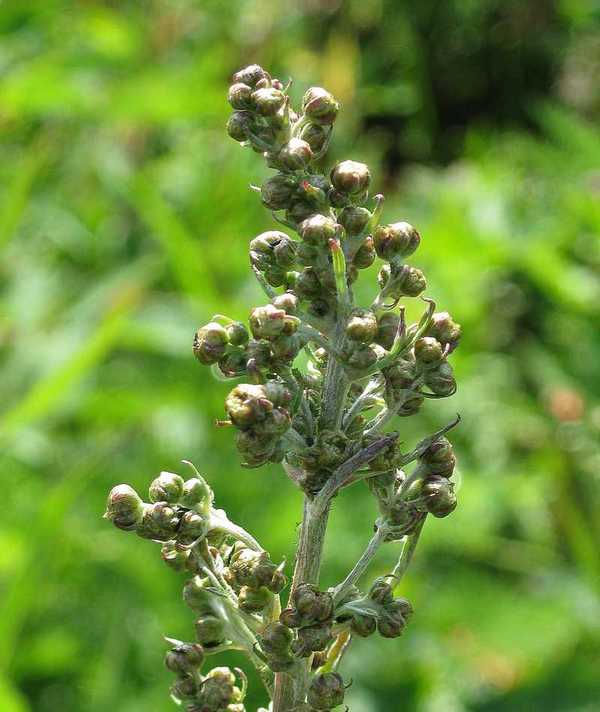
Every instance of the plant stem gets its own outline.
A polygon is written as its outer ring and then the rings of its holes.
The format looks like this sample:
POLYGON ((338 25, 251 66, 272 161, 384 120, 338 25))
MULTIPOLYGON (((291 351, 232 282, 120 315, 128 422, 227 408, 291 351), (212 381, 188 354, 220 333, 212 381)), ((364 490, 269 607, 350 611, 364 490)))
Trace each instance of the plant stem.
POLYGON ((342 583, 335 587, 333 592, 334 600, 334 604, 343 599, 348 590, 364 573, 384 541, 389 529, 382 522, 376 529, 374 534, 362 555, 342 583))
POLYGON ((418 524, 413 534, 407 536, 397 563, 389 577, 394 579, 393 586, 395 591, 397 587, 409 566, 414 554, 423 526, 426 518, 423 518, 420 524, 418 524))

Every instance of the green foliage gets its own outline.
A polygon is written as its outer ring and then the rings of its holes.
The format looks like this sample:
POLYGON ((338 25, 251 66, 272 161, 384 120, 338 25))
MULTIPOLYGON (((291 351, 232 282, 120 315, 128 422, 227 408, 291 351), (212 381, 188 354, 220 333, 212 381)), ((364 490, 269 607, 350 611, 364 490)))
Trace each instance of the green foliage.
MULTIPOLYGON (((600 586, 599 544, 600 318, 600 134, 594 124, 555 102, 536 102, 537 90, 518 93, 519 112, 536 131, 472 129, 458 148, 440 113, 427 114, 430 64, 413 59, 386 77, 385 60, 401 45, 403 57, 420 58, 433 41, 418 32, 419 44, 387 34, 394 28, 413 28, 398 3, 307 3, 304 11, 269 2, 77 3, 39 1, 0 4, 2 38, 0 92, 0 243, 2 272, 0 334, 2 368, 0 426, 3 515, 0 521, 0 709, 12 712, 71 710, 132 712, 173 708, 163 697, 170 673, 158 674, 163 630, 185 638, 190 618, 177 600, 181 581, 165 573, 150 544, 132 547, 101 519, 106 491, 119 480, 142 488, 160 469, 174 469, 183 457, 198 463, 234 520, 251 525, 277 561, 294 549, 291 537, 300 498, 275 470, 240 472, 232 439, 211 425, 222 413, 228 385, 214 381, 194 361, 189 344, 195 328, 218 310, 244 320, 260 292, 247 275, 247 241, 268 227, 259 200, 246 186, 256 178, 256 158, 221 136, 229 108, 220 94, 229 74, 247 58, 326 85, 357 112, 340 123, 334 152, 371 163, 383 184, 390 154, 430 158, 430 145, 451 145, 436 155, 460 157, 446 168, 407 166, 388 193, 384 219, 415 223, 423 238, 419 254, 440 303, 451 305, 466 334, 455 359, 459 392, 401 437, 409 443, 461 412, 464 421, 455 432, 462 481, 457 512, 447 522, 430 522, 402 594, 418 604, 413 624, 391 650, 367 640, 346 665, 355 682, 346 699, 353 711, 403 708, 422 711, 593 710, 600 695, 598 678, 600 586), (363 116, 377 129, 356 143, 363 116)), ((326 553, 324 568, 336 583, 362 550, 364 496, 358 487, 333 514, 331 541, 344 543, 326 553)), ((574 50, 599 32, 587 3, 561 3, 550 26, 571 31, 574 50)), ((452 20, 464 34, 481 20, 466 10, 452 20)), ((479 124, 500 122, 498 111, 479 124)))

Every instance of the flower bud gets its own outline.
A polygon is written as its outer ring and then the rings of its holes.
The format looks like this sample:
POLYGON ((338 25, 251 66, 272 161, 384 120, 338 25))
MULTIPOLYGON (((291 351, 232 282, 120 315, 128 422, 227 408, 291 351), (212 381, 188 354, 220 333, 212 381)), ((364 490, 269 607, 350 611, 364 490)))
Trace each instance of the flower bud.
POLYGON ((305 169, 310 163, 313 157, 313 154, 309 143, 304 140, 297 138, 292 138, 282 147, 278 155, 278 158, 283 167, 292 171, 305 169))
POLYGON ((375 632, 377 626, 377 622, 375 618, 371 616, 360 614, 355 614, 352 619, 351 624, 351 631, 361 637, 367 637, 371 635, 375 632))
POLYGON ((301 584, 295 591, 293 599, 294 606, 304 621, 311 622, 322 622, 330 619, 333 613, 333 600, 331 596, 328 592, 321 592, 316 586, 309 584, 301 584))
POLYGON ((120 484, 112 488, 108 496, 107 507, 104 517, 108 519, 117 527, 123 530, 128 531, 135 530, 142 521, 144 512, 144 505, 141 499, 134 489, 128 485, 124 484, 120 484))
POLYGON ((339 111, 340 105, 330 92, 320 87, 312 87, 308 89, 303 98, 302 105, 302 110, 306 117, 314 123, 325 125, 333 124, 339 111))
POLYGON ((256 64, 252 64, 240 70, 233 75, 233 81, 237 83, 244 83, 254 88, 258 82, 266 78, 268 79, 268 74, 263 68, 256 64))
POLYGON ((193 350, 194 354, 199 361, 207 366, 215 363, 224 356, 228 342, 228 336, 224 327, 215 322, 211 322, 202 327, 196 332, 193 344, 193 350))
POLYGON ((240 384, 229 393, 225 403, 225 407, 233 423, 241 428, 249 427, 264 419, 273 408, 273 404, 266 398, 263 386, 251 384, 240 384))
POLYGON ((175 647, 168 651, 165 657, 165 664, 168 669, 179 676, 184 676, 195 673, 202 665, 204 660, 204 650, 200 644, 192 644, 184 643, 175 647))
POLYGON ((404 222, 399 222, 387 225, 381 225, 376 228, 373 234, 375 248, 379 257, 388 261, 394 258, 404 258, 414 253, 420 244, 420 236, 416 229, 408 223, 404 222))
POLYGON ((414 415, 419 411, 423 404, 425 400, 423 396, 418 393, 413 393, 405 400, 401 408, 399 409, 397 414, 401 417, 405 417, 409 416, 414 415))
POLYGON ((263 116, 272 116, 276 114, 283 105, 285 101, 285 96, 280 90, 272 88, 261 88, 253 92, 251 96, 253 102, 256 108, 257 112, 263 116))
POLYGON ((244 585, 241 589, 238 595, 238 602, 241 609, 249 613, 260 612, 269 605, 273 598, 273 594, 265 588, 254 589, 244 585))
POLYGON ((291 314, 293 315, 298 307, 298 297, 291 292, 287 292, 274 298, 272 302, 275 307, 279 309, 283 309, 287 314, 291 314))
POLYGON ((213 615, 207 615, 197 619, 195 623, 196 638, 204 647, 209 648, 218 646, 222 644, 225 638, 225 624, 223 620, 213 615))
POLYGON ((414 354, 418 363, 426 367, 432 366, 437 364, 442 360, 443 354, 442 346, 437 340, 432 337, 422 337, 417 340, 414 345, 414 354))
POLYGON ((261 198, 264 205, 273 210, 288 209, 292 204, 292 199, 297 188, 297 183, 293 178, 282 173, 278 173, 265 181, 261 188, 261 198))
POLYGON ((181 499, 181 504, 186 507, 193 508, 212 499, 212 492, 208 484, 204 480, 197 478, 191 478, 185 481, 183 487, 183 493, 181 499))
POLYGON ((445 517, 452 513, 457 505, 457 499, 454 490, 454 486, 446 477, 438 475, 433 475, 427 478, 423 484, 421 492, 428 512, 439 518, 445 517))
POLYGON ((183 478, 174 473, 166 472, 161 472, 159 476, 152 481, 149 490, 149 498, 152 503, 160 501, 172 504, 177 504, 180 500, 183 494, 184 484, 183 478))
POLYGON ((372 216, 371 212, 365 208, 357 206, 351 205, 342 209, 338 217, 339 222, 345 229, 348 234, 352 236, 360 235, 366 228, 372 216))
POLYGON ((299 231, 302 238, 307 244, 315 246, 324 247, 328 246, 329 240, 337 237, 340 229, 339 225, 332 219, 320 214, 315 214, 301 222, 299 231))
POLYGON ((233 321, 225 327, 226 332, 229 340, 229 343, 235 346, 243 346, 248 342, 249 338, 248 330, 242 322, 238 321, 233 321))
POLYGON ((208 532, 209 524, 207 519, 203 516, 191 510, 185 512, 181 518, 179 529, 177 533, 177 540, 183 544, 191 544, 197 540, 204 537, 208 532))
POLYGON ((339 673, 331 672, 316 675, 311 682, 307 698, 309 705, 315 710, 330 710, 342 704, 344 700, 345 693, 345 689, 342 677, 339 673))
POLYGON ((379 577, 374 582, 369 591, 369 598, 373 601, 379 604, 384 605, 392 601, 393 599, 393 590, 391 585, 383 577, 379 577))
POLYGON ((431 390, 435 394, 443 397, 453 395, 456 391, 456 382, 451 365, 446 361, 442 361, 436 368, 427 372, 425 376, 425 383, 431 390))
POLYGON ((308 299, 318 297, 322 291, 322 286, 313 267, 306 267, 299 273, 294 286, 294 290, 300 299, 308 299))
POLYGON ((235 111, 230 117, 227 122, 226 129, 229 136, 236 141, 241 142, 246 141, 253 122, 251 115, 245 111, 235 111))
POLYGON ((309 123, 303 127, 300 133, 300 138, 304 141, 308 143, 313 153, 318 153, 322 150, 326 143, 329 133, 328 129, 322 125, 314 123, 309 123))
POLYGON ((199 688, 197 680, 193 677, 187 674, 185 677, 178 677, 171 686, 170 691, 173 698, 180 701, 192 699, 196 697, 199 688))
POLYGON ((379 357, 376 348, 369 344, 362 344, 354 342, 354 345, 350 344, 343 354, 344 362, 351 368, 362 370, 369 368, 375 364, 379 357))
POLYGON ((212 602, 213 593, 208 589, 212 588, 209 580, 197 575, 186 581, 183 587, 183 598, 186 604, 194 610, 206 615, 213 615, 212 602))
POLYGON ((161 546, 161 557, 168 566, 174 570, 180 572, 186 570, 190 556, 190 552, 189 550, 178 547, 175 542, 170 541, 161 546))
POLYGON ((230 86, 228 94, 228 100, 230 104, 234 109, 241 110, 252 108, 252 101, 251 97, 252 93, 252 88, 244 83, 236 83, 230 86))
POLYGON ((272 340, 282 335, 290 336, 297 330, 298 324, 298 320, 294 317, 290 317, 282 310, 277 308, 272 304, 268 304, 263 307, 258 307, 252 310, 249 321, 252 332, 255 338, 260 339, 272 340))
POLYGON ((367 236, 362 244, 358 249, 355 254, 352 261, 352 266, 358 269, 365 269, 371 266, 376 258, 376 254, 371 236, 367 236))
POLYGON ((378 327, 376 316, 372 311, 365 309, 353 309, 348 320, 346 327, 346 336, 353 341, 361 343, 368 344, 374 340, 378 327))
POLYGON ((376 343, 377 343, 387 350, 392 348, 401 320, 399 315, 390 311, 386 311, 378 319, 378 327, 377 334, 375 338, 376 343))
POLYGON ((417 371, 415 362, 407 359, 398 359, 394 364, 386 369, 384 373, 386 380, 395 392, 410 389, 417 377, 417 371))
POLYGON ((228 667, 218 667, 209 671, 203 682, 200 690, 199 699, 203 706, 199 707, 201 711, 218 711, 226 709, 229 704, 238 702, 239 691, 235 686, 235 676, 228 667))
POLYGON ((175 538, 175 533, 179 525, 179 515, 167 502, 158 502, 145 506, 141 522, 135 530, 140 537, 160 541, 167 541, 175 538))
POLYGON ((439 475, 447 478, 451 477, 455 467, 456 459, 451 443, 444 437, 437 440, 429 446, 425 452, 419 458, 421 463, 427 466, 428 470, 431 474, 439 475))
POLYGON ((330 177, 333 185, 337 190, 345 194, 354 195, 361 193, 368 189, 370 182, 370 171, 366 164, 350 160, 346 160, 339 163, 332 169, 330 177))
POLYGON ((377 629, 381 636, 385 638, 395 638, 400 636, 403 632, 406 626, 407 621, 403 617, 387 614, 385 610, 377 622, 377 629))
POLYGON ((394 263, 383 265, 378 276, 378 280, 380 288, 385 288, 387 293, 393 298, 399 298, 404 295, 413 297, 417 296, 425 290, 426 286, 426 280, 421 270, 407 265, 398 265, 394 263))
POLYGON ((458 344, 460 339, 462 330, 459 324, 454 321, 448 312, 441 312, 433 314, 431 326, 428 329, 427 334, 437 339, 442 345, 450 345, 449 352, 452 352, 458 344))
POLYGON ((282 657, 288 655, 290 650, 290 645, 293 638, 293 634, 290 628, 277 621, 268 625, 260 638, 260 645, 265 654, 270 657, 282 657))
POLYGON ((292 652, 299 657, 308 657, 314 652, 324 650, 330 642, 332 638, 332 633, 330 625, 326 624, 316 624, 303 627, 298 630, 297 639, 292 642, 291 647, 292 652))

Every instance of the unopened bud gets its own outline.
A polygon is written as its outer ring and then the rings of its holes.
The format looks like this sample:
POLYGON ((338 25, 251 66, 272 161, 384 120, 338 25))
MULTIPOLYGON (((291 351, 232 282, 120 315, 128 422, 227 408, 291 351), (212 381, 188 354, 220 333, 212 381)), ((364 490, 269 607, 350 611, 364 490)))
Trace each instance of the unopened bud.
POLYGON ((184 484, 184 480, 179 475, 169 472, 161 472, 159 476, 153 480, 149 488, 149 498, 152 503, 161 501, 176 505, 180 500, 183 494, 184 484))
POLYGON ((175 542, 166 542, 161 549, 161 557, 168 566, 174 570, 180 572, 186 570, 190 556, 190 551, 184 548, 179 548, 175 542))
POLYGON ((414 347, 414 354, 417 361, 418 362, 426 367, 437 365, 442 360, 443 354, 442 346, 437 340, 432 337, 422 337, 415 342, 414 347))
POLYGON ((294 314, 298 306, 298 297, 294 294, 290 292, 287 292, 283 294, 276 297, 272 300, 273 305, 278 309, 282 309, 288 314, 294 314))
POLYGON ((375 580, 369 591, 369 598, 375 602, 383 605, 393 601, 393 590, 391 585, 387 582, 385 578, 381 577, 375 580))
POLYGON ((313 158, 313 154, 310 146, 307 141, 297 138, 292 138, 282 147, 278 155, 278 158, 283 167, 289 170, 301 170, 307 167, 313 158))
POLYGON ((314 123, 310 123, 303 127, 300 133, 300 138, 304 141, 308 143, 313 153, 319 153, 325 145, 329 132, 325 126, 314 123))
POLYGON ((302 109, 305 115, 314 123, 328 125, 333 124, 339 111, 340 105, 330 92, 320 87, 313 87, 308 89, 303 98, 302 105, 302 109))
POLYGON ((381 288, 385 288, 392 298, 398 298, 404 295, 408 296, 415 297, 422 293, 426 287, 426 281, 422 271, 416 268, 405 265, 398 266, 394 263, 383 265, 378 276, 378 281, 381 288))
POLYGON ((307 699, 310 706, 316 710, 330 710, 342 704, 344 700, 345 692, 345 688, 343 680, 339 673, 329 672, 316 675, 312 681, 309 689, 307 699))
POLYGON ((375 341, 387 350, 391 349, 395 340, 401 320, 399 315, 393 312, 388 311, 383 313, 378 319, 378 329, 375 341))
POLYGON ((248 134, 251 129, 253 121, 251 115, 245 111, 235 111, 230 117, 227 122, 226 129, 229 136, 236 141, 241 142, 248 140, 248 134))
POLYGON ((449 346, 449 352, 453 351, 459 343, 462 331, 461 326, 454 321, 448 312, 440 312, 433 315, 431 324, 427 332, 431 336, 432 336, 445 346, 449 346))
POLYGON ((368 189, 370 182, 370 171, 366 164, 350 160, 346 160, 337 164, 331 171, 331 181, 334 187, 339 191, 345 194, 354 195, 361 193, 368 189))
POLYGON ((251 108, 253 103, 251 98, 253 89, 249 86, 242 83, 236 83, 230 86, 228 94, 228 101, 233 108, 239 110, 243 110, 251 108))
POLYGON ((251 97, 258 113, 264 116, 272 116, 278 112, 285 102, 285 96, 280 90, 272 88, 261 88, 263 89, 258 89, 252 93, 251 97))
POLYGON ((324 650, 330 642, 332 638, 331 626, 327 624, 317 624, 299 628, 297 639, 292 642, 291 648, 293 653, 300 657, 308 657, 314 652, 324 650))
POLYGON ((225 633, 225 624, 223 620, 213 615, 207 615, 197 619, 195 623, 196 638, 204 647, 209 648, 218 646, 224 641, 225 633))
POLYGON ((244 585, 241 589, 238 595, 238 601, 240 608, 250 613, 259 612, 268 606, 272 602, 273 595, 268 589, 261 587, 258 589, 254 589, 244 585))
POLYGON ((141 523, 144 512, 144 506, 142 500, 132 487, 126 484, 121 484, 113 487, 108 496, 107 507, 104 517, 108 519, 117 527, 123 530, 128 531, 134 530, 141 523))
POLYGON ((431 390, 435 394, 443 397, 453 395, 456 391, 456 382, 451 365, 447 361, 443 361, 435 368, 427 372, 425 376, 425 383, 431 390))
POLYGON ((330 239, 334 239, 338 236, 340 228, 338 224, 330 218, 320 214, 315 214, 301 222, 299 231, 302 238, 307 244, 322 247, 327 246, 330 239))
POLYGON ((177 534, 177 540, 183 544, 190 544, 203 537, 208 533, 209 524, 207 519, 203 516, 191 510, 183 514, 177 534))
POLYGON ((352 261, 352 266, 358 269, 365 269, 371 266, 375 260, 376 254, 373 244, 373 240, 371 236, 367 236, 362 244, 358 249, 355 254, 352 261))
POLYGON ((420 236, 416 229, 408 223, 404 222, 400 222, 387 225, 381 225, 376 228, 373 234, 375 248, 379 257, 389 261, 396 257, 403 258, 408 256, 414 253, 420 244, 420 236))
POLYGON ((254 88, 258 82, 266 78, 268 79, 268 74, 264 69, 257 64, 252 64, 240 70, 233 75, 233 81, 237 83, 244 83, 254 88))
POLYGON ((351 313, 346 326, 346 336, 353 341, 368 344, 372 342, 377 334, 378 326, 377 320, 375 315, 372 311, 365 309, 354 309, 351 313))
POLYGON ((175 538, 175 533, 179 525, 179 516, 175 509, 165 502, 157 502, 145 507, 141 523, 137 527, 136 532, 140 537, 159 541, 167 541, 175 538))
POLYGON ((165 657, 165 664, 168 669, 180 676, 183 676, 195 673, 202 665, 204 660, 204 650, 200 644, 190 644, 184 643, 175 647, 168 651, 165 657))
POLYGON ((261 187, 261 198, 264 205, 273 210, 288 209, 292 203, 292 199, 297 188, 297 182, 290 176, 279 173, 266 180, 261 187))
POLYGON ((216 363, 225 353, 228 340, 228 336, 224 327, 215 322, 212 322, 202 327, 196 332, 193 344, 193 352, 197 359, 203 364, 208 365, 216 363))
POLYGON ((456 458, 451 444, 444 436, 433 442, 420 457, 420 461, 426 466, 431 474, 439 475, 448 478, 452 475, 456 462, 456 458))
POLYGON ((438 475, 434 475, 425 480, 421 491, 427 511, 439 518, 445 517, 452 513, 457 505, 457 500, 453 484, 445 477, 438 475))
POLYGON ((340 213, 338 219, 340 223, 345 229, 348 234, 352 236, 359 235, 365 230, 372 216, 370 211, 362 207, 352 205, 344 208, 340 213))
POLYGON ((203 479, 197 478, 191 478, 185 481, 183 487, 183 493, 181 499, 181 504, 186 507, 192 508, 209 501, 212 499, 212 492, 208 484, 203 479))

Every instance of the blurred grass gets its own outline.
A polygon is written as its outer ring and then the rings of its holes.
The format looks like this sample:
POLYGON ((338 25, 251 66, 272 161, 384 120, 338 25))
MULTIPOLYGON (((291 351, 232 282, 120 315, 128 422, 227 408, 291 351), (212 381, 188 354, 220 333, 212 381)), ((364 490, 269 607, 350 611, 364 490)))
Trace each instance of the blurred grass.
MULTIPOLYGON (((251 473, 240 469, 230 434, 213 428, 228 386, 213 380, 190 357, 190 334, 216 310, 244 319, 250 304, 263 299, 247 271, 247 242, 272 222, 247 186, 266 175, 256 156, 225 139, 225 87, 231 72, 246 61, 261 61, 283 76, 295 75, 297 95, 310 82, 326 82, 346 104, 331 152, 370 161, 377 185, 387 190, 385 218, 413 221, 425 238, 414 263, 427 269, 432 296, 463 323, 466 335, 455 360, 461 388, 454 398, 428 409, 418 423, 401 423, 408 444, 459 412, 460 508, 448 521, 430 523, 404 590, 418 612, 401 642, 360 641, 345 662, 352 712, 404 709, 422 712, 585 711, 597 710, 600 643, 600 492, 600 132, 598 128, 598 15, 592 3, 487 3, 301 2, 289 7, 266 0, 227 3, 189 0, 109 3, 36 1, 0 4, 0 253, 0 357, 2 364, 0 431, 4 515, 0 520, 0 710, 9 712, 170 710, 160 636, 190 637, 192 619, 180 601, 180 579, 163 568, 153 545, 117 534, 101 520, 106 490, 123 480, 143 489, 159 469, 177 469, 182 458, 192 459, 215 485, 219 504, 256 533, 276 558, 292 556, 300 499, 275 467, 251 473)), ((325 563, 325 584, 334 584, 347 570, 368 539, 370 502, 360 488, 341 497, 334 510, 325 563)), ((379 573, 388 572, 395 554, 388 550, 378 562, 379 573)), ((371 293, 374 272, 363 278, 364 295, 371 293)), ((249 710, 260 700, 254 685, 249 710)))

